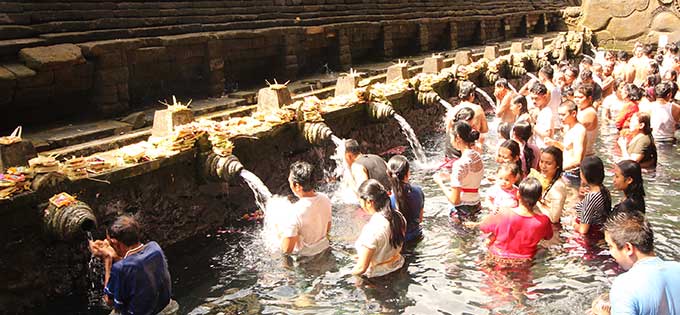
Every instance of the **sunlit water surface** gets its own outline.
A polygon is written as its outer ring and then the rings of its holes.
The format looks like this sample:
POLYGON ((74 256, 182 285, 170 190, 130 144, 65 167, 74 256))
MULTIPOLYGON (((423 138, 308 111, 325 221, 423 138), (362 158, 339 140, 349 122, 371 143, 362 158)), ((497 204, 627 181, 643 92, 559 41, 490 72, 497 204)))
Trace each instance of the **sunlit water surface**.
MULTIPOLYGON (((261 237, 262 224, 248 224, 223 228, 210 235, 185 242, 167 252, 174 283, 173 291, 181 306, 182 314, 371 314, 375 313, 438 314, 585 314, 595 296, 607 290, 616 274, 622 272, 601 244, 586 249, 569 228, 560 230, 555 238, 543 246, 530 269, 514 270, 496 270, 484 263, 486 237, 478 232, 463 229, 450 223, 447 217, 450 205, 431 178, 436 169, 435 161, 412 170, 411 181, 422 186, 426 197, 424 220, 424 240, 405 249, 406 265, 399 272, 377 280, 362 280, 350 275, 353 264, 353 243, 368 217, 357 206, 345 203, 348 196, 335 192, 339 187, 329 185, 320 189, 333 197, 332 250, 326 255, 310 260, 295 261, 270 252, 261 237)), ((645 174, 648 207, 647 214, 654 226, 657 253, 664 259, 680 260, 679 211, 675 197, 680 195, 680 154, 675 147, 659 147, 659 166, 656 172, 645 174)), ((602 129, 598 145, 599 154, 608 166, 607 183, 610 188, 615 137, 608 127, 602 129)), ((442 139, 440 135, 423 141, 429 161, 442 160, 442 139)), ((493 176, 496 167, 492 157, 497 141, 493 131, 488 137, 485 156, 486 176, 493 176)), ((485 180, 483 189, 491 184, 485 180)), ((615 194, 614 200, 622 196, 615 194)))

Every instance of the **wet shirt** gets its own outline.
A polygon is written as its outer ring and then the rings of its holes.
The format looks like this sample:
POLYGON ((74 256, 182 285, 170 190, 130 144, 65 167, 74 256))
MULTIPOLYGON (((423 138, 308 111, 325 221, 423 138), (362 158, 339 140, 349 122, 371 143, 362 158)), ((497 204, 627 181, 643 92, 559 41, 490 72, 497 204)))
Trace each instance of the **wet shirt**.
POLYGON ((114 263, 112 267, 109 281, 103 292, 113 301, 115 309, 123 315, 146 315, 157 314, 170 302, 171 282, 166 259, 163 252, 158 244, 152 241, 146 244, 140 251, 114 263))
POLYGON ((553 233, 552 226, 548 217, 542 214, 537 213, 530 217, 527 217, 516 214, 512 209, 505 209, 499 213, 491 216, 484 220, 480 226, 480 230, 486 233, 492 233, 489 251, 493 254, 505 258, 528 259, 533 258, 537 248, 538 243, 543 239, 547 240, 553 237, 553 233))
POLYGON ((580 223, 598 226, 602 226, 607 219, 611 211, 611 197, 609 191, 605 189, 600 189, 600 191, 593 192, 589 192, 585 195, 583 200, 576 205, 576 211, 578 219, 580 223))
POLYGON ((493 197, 493 205, 496 207, 510 207, 510 208, 518 206, 518 201, 517 196, 518 188, 515 186, 508 190, 504 189, 499 185, 495 184, 487 190, 487 195, 493 197))
POLYGON ((630 270, 620 275, 614 280, 610 291, 611 315, 624 314, 657 314, 680 315, 680 263, 671 261, 664 261, 657 257, 649 257, 637 261, 630 270))
POLYGON ((630 155, 635 154, 640 154, 642 158, 639 163, 641 167, 656 167, 657 161, 657 152, 656 147, 652 139, 649 135, 643 134, 638 134, 629 142, 627 146, 627 150, 630 155))
MULTIPOLYGON (((406 236, 406 241, 409 241, 417 237, 421 234, 422 230, 420 226, 420 213, 424 206, 424 194, 422 190, 419 186, 413 185, 406 183, 404 186, 404 191, 406 196, 406 200, 408 205, 408 209, 401 209, 402 214, 404 214, 407 223, 406 236)), ((390 196, 392 208, 397 210, 397 203, 395 193, 390 196)))
POLYGON ((376 277, 388 274, 402 267, 404 263, 404 257, 400 254, 402 246, 396 248, 391 246, 390 241, 391 231, 389 221, 380 213, 374 213, 368 223, 364 226, 360 235, 355 244, 357 251, 362 247, 374 250, 368 269, 363 275, 367 277, 376 277))
MULTIPOLYGON (((374 179, 380 182, 384 187, 389 188, 390 184, 389 179, 387 173, 387 164, 380 156, 372 154, 363 154, 358 156, 354 162, 359 164, 363 166, 366 170, 368 175, 368 179, 374 179)), ((362 183, 357 183, 358 186, 362 183)))
POLYGON ((480 201, 479 188, 483 175, 483 162, 480 154, 474 150, 468 149, 463 152, 460 158, 453 163, 450 177, 451 181, 450 186, 456 188, 460 188, 461 192, 460 205, 477 205, 480 201))
POLYGON ((280 226, 281 237, 291 237, 298 236, 298 240, 293 251, 297 254, 303 256, 312 256, 320 253, 330 246, 327 236, 328 230, 328 225, 331 220, 331 201, 327 196, 321 193, 316 193, 316 196, 310 197, 303 197, 294 204, 291 212, 287 214, 280 226))

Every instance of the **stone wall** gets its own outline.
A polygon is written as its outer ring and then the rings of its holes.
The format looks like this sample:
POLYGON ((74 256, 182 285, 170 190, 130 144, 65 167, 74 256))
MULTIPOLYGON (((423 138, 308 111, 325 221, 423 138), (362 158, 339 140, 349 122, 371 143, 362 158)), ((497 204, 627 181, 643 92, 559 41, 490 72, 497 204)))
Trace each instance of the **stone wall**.
MULTIPOLYGON (((58 183, 8 202, 0 201, 0 242, 3 252, 0 261, 0 314, 24 314, 43 310, 46 315, 51 303, 60 303, 70 295, 74 303, 87 304, 86 294, 90 284, 86 276, 89 257, 85 244, 85 237, 69 241, 55 240, 42 231, 42 211, 44 204, 53 193, 67 191, 90 205, 95 212, 100 226, 94 237, 102 238, 105 234, 101 227, 109 225, 115 217, 125 213, 134 214, 142 224, 145 239, 158 241, 166 249, 176 242, 217 228, 228 222, 233 225, 244 214, 254 210, 253 194, 245 184, 237 178, 221 183, 208 181, 202 178, 200 159, 195 150, 185 152, 171 158, 149 162, 109 174, 105 177, 111 184, 86 180, 73 182, 57 180, 58 183)), ((335 148, 331 145, 313 148, 303 140, 295 122, 274 129, 256 139, 240 138, 235 140, 235 154, 247 169, 259 176, 274 193, 289 194, 287 177, 283 176, 291 163, 297 160, 305 160, 316 165, 319 179, 323 169, 332 169, 333 164, 329 158, 335 148)), ((367 152, 381 152, 398 145, 408 145, 395 120, 377 123, 368 118, 365 104, 326 115, 326 121, 337 136, 357 138, 367 152)), ((432 133, 442 126, 442 106, 413 108, 415 97, 411 92, 400 101, 400 112, 412 125, 416 133, 422 137, 432 133)))
POLYGON ((680 1, 675 0, 584 0, 581 7, 580 18, 578 12, 574 12, 573 17, 580 27, 587 27, 594 32, 598 44, 607 47, 630 49, 636 41, 647 43, 657 43, 660 35, 667 35, 672 42, 680 41, 680 1))
POLYGON ((448 49, 545 31, 549 20, 559 17, 557 11, 566 5, 566 1, 518 1, 484 0, 472 2, 459 0, 393 1, 328 0, 212 1, 190 2, 173 1, 161 2, 138 1, 124 2, 81 1, 76 2, 40 1, 0 2, 0 38, 0 68, 0 109, 13 112, 0 118, 0 132, 17 124, 32 125, 64 120, 113 117, 134 111, 175 95, 185 98, 220 96, 224 91, 262 85, 265 79, 285 80, 324 70, 341 71, 369 59, 394 58, 415 53, 448 49))

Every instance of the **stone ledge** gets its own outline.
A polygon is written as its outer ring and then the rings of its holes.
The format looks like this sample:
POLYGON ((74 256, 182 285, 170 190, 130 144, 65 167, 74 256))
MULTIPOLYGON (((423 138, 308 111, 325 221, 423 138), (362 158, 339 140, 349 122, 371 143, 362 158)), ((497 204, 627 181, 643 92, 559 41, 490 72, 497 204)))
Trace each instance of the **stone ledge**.
POLYGON ((19 56, 27 66, 35 70, 47 70, 85 63, 85 60, 80 48, 78 46, 71 44, 62 44, 58 45, 32 48, 27 48, 21 49, 19 56))

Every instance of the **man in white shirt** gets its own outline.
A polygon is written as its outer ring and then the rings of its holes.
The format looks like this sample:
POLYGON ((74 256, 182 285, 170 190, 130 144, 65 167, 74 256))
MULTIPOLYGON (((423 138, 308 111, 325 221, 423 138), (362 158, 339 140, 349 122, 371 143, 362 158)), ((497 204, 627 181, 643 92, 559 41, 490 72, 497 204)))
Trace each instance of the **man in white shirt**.
POLYGON ((331 201, 326 195, 315 191, 313 177, 313 165, 299 160, 291 165, 289 176, 289 184, 292 191, 299 199, 291 209, 285 209, 287 213, 281 217, 283 222, 279 226, 281 237, 281 251, 286 254, 295 253, 301 256, 312 256, 321 253, 330 246, 328 236, 331 226, 331 201))
POLYGON ((548 106, 550 102, 550 95, 546 86, 539 82, 535 82, 530 89, 530 97, 538 111, 535 118, 536 123, 534 127, 534 140, 537 147, 541 149, 547 146, 544 142, 544 139, 552 137, 554 130, 553 110, 548 106))

